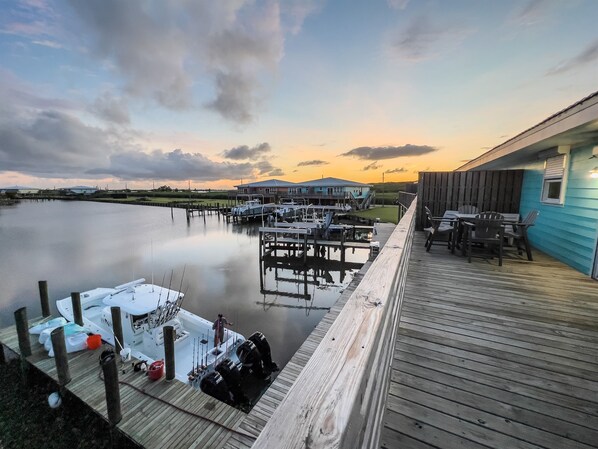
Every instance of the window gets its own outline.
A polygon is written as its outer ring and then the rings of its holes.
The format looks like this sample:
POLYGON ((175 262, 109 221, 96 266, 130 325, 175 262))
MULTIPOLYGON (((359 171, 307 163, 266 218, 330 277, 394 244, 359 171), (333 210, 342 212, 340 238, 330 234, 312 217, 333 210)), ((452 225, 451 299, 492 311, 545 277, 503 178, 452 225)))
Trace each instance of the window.
POLYGON ((545 164, 545 168, 543 181, 542 198, 542 202, 556 204, 563 204, 564 200, 564 191, 566 160, 566 155, 562 154, 557 156, 546 159, 545 164))

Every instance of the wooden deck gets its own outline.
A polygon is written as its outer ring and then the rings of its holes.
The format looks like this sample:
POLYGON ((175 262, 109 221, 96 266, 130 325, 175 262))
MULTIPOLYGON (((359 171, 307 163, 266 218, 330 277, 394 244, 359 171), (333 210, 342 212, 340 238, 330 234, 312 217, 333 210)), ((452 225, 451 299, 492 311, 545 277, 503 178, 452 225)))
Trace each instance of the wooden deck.
POLYGON ((474 259, 470 265, 465 258, 450 254, 444 246, 436 245, 426 254, 423 245, 423 234, 417 233, 413 245, 392 369, 392 381, 389 391, 380 444, 382 448, 418 449, 429 448, 598 448, 598 283, 545 255, 534 251, 534 263, 513 255, 506 257, 501 268, 495 260, 474 259))
MULTIPOLYGON (((222 448, 228 439, 237 432, 231 429, 247 415, 177 380, 166 382, 164 376, 160 381, 152 382, 141 372, 134 372, 130 362, 125 364, 119 363, 119 373, 122 419, 116 428, 144 448, 222 448)), ((69 368, 72 379, 66 386, 66 390, 78 397, 93 410, 107 420, 107 411, 104 384, 99 376, 100 372, 99 358, 102 348, 91 351, 82 351, 69 354, 69 368)), ((32 335, 31 340, 33 354, 27 358, 28 362, 56 381, 57 377, 55 362, 37 341, 37 335, 32 335)), ((19 353, 15 325, 0 330, 0 342, 14 352, 19 353)))

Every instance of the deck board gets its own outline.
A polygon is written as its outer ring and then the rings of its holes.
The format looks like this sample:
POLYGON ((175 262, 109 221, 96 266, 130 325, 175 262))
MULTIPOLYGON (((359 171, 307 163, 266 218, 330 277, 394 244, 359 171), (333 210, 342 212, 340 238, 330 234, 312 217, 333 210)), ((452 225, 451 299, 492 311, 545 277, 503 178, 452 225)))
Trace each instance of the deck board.
POLYGON ((598 448, 598 282, 541 253, 535 252, 531 263, 515 254, 507 254, 502 267, 498 267, 497 261, 474 259, 470 265, 465 258, 453 255, 444 248, 435 245, 428 254, 423 247, 423 234, 417 234, 414 240, 393 361, 389 391, 379 447, 409 449, 442 448, 594 448, 598 448))

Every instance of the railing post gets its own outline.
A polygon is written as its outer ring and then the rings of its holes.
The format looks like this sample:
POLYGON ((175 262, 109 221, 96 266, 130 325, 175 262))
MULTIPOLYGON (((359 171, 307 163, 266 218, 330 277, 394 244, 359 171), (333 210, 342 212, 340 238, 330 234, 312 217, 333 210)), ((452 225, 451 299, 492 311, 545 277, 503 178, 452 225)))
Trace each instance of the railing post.
POLYGON ((101 362, 103 372, 107 405, 108 417, 109 421, 112 426, 116 425, 122 419, 118 378, 118 372, 115 354, 110 354, 102 359, 101 362))
POLYGON ((71 292, 71 298, 73 314, 73 319, 76 324, 83 326, 83 320, 81 304, 80 296, 80 292, 71 292))
POLYGON ((123 333, 122 326, 121 311, 120 307, 116 306, 111 306, 111 312, 113 333, 115 338, 115 343, 114 345, 116 353, 119 354, 122 349, 124 349, 123 333))
POLYGON ((54 352, 56 366, 59 386, 62 387, 71 381, 70 371, 69 370, 67 352, 64 331, 64 327, 59 327, 51 331, 51 339, 54 352))
POLYGON ((166 380, 169 381, 174 379, 175 375, 175 348, 174 344, 175 340, 175 332, 173 326, 164 326, 163 330, 164 334, 165 365, 166 371, 166 380))
POLYGON ((47 280, 39 280, 38 283, 39 289, 42 314, 43 317, 47 317, 51 315, 49 303, 48 291, 47 284, 47 280))

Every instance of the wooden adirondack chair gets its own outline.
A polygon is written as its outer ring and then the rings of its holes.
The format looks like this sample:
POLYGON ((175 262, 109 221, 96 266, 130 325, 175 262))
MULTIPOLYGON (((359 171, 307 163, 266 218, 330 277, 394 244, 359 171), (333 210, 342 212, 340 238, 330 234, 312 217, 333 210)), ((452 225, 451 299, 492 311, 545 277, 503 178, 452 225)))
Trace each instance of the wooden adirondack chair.
POLYGON ((521 241, 524 244, 529 262, 533 260, 531 249, 528 238, 527 233, 528 228, 534 225, 535 221, 539 214, 539 210, 531 210, 521 222, 513 225, 511 230, 506 230, 504 234, 505 238, 512 238, 516 242, 518 253, 522 255, 521 241))
POLYGON ((442 243, 447 243, 449 249, 453 250, 453 237, 455 230, 457 219, 450 211, 447 211, 442 218, 438 217, 433 217, 430 209, 426 206, 424 206, 427 220, 427 227, 423 229, 428 233, 428 235, 425 243, 426 251, 429 252, 431 247, 434 242, 442 238, 442 243))
POLYGON ((469 262, 471 263, 472 253, 472 244, 480 244, 491 251, 494 247, 498 247, 499 257, 499 266, 502 266, 504 231, 503 225, 504 219, 501 214, 494 212, 482 212, 473 219, 463 223, 466 231, 466 250, 469 262))

